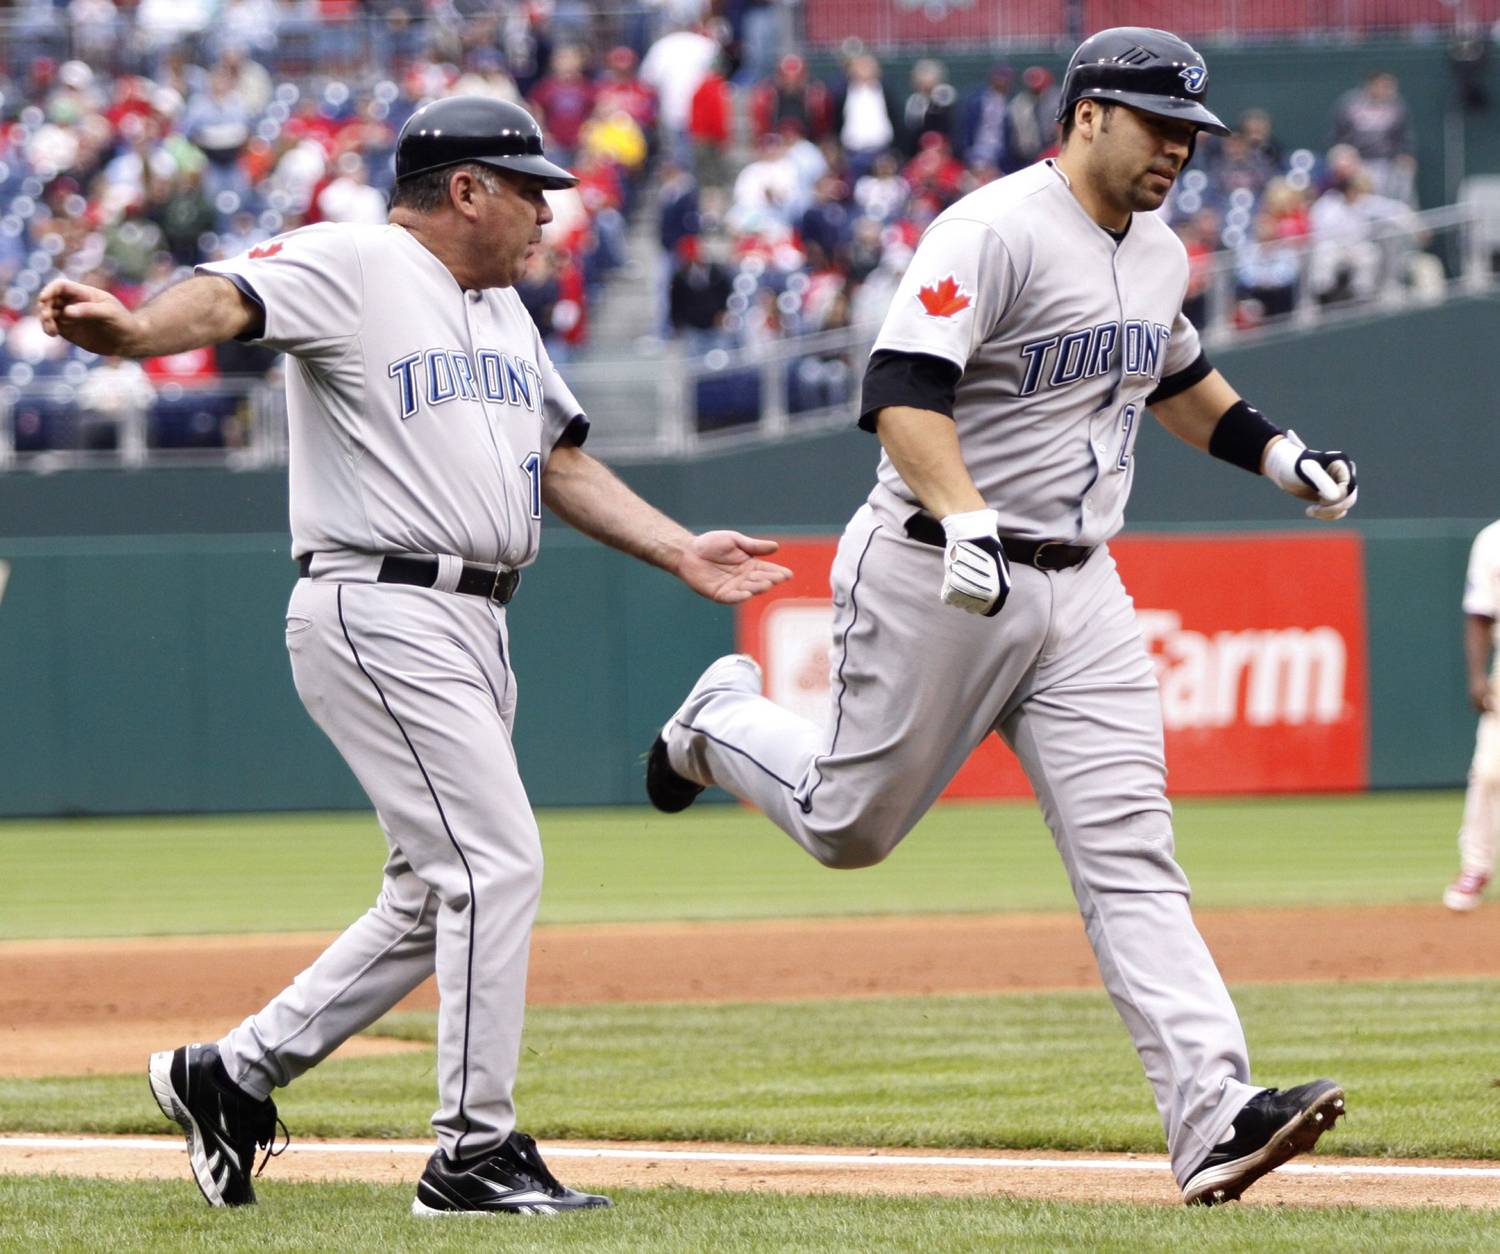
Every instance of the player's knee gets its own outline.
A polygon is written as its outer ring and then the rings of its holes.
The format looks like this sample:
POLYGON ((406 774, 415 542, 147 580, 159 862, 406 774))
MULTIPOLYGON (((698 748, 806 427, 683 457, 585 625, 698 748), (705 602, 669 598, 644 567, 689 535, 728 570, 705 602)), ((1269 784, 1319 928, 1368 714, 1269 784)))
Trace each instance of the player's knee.
POLYGON ((807 828, 813 839, 811 850, 821 864, 832 869, 846 870, 866 868, 882 862, 892 851, 905 833, 889 821, 870 814, 853 815, 842 820, 808 814, 807 828))

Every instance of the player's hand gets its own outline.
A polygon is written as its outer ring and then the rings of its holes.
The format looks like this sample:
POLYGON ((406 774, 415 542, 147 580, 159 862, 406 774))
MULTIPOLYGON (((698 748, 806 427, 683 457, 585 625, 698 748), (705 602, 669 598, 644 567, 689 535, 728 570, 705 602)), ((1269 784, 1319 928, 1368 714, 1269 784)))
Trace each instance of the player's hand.
POLYGON ((724 604, 737 604, 789 579, 792 573, 789 569, 763 559, 780 548, 775 541, 750 537, 734 531, 720 530, 696 535, 680 556, 676 574, 691 588, 708 599, 724 604))
POLYGON ((1011 577, 1008 562, 998 536, 998 514, 987 509, 947 515, 942 522, 947 540, 941 598, 944 603, 971 613, 993 616, 1000 612, 1011 588, 1011 577))
POLYGON ((1484 713, 1493 711, 1495 707, 1494 696, 1488 676, 1482 675, 1470 679, 1468 686, 1471 704, 1477 712, 1484 713))
POLYGON ((1357 484, 1355 463, 1349 455, 1341 451, 1321 451, 1308 449, 1295 432, 1288 430, 1283 438, 1273 441, 1265 457, 1264 472, 1281 490, 1314 503, 1305 510, 1308 517, 1324 520, 1340 520, 1352 509, 1357 499, 1357 484))
POLYGON ((38 314, 44 331, 51 336, 60 336, 85 349, 105 356, 130 355, 130 345, 136 330, 136 317, 117 298, 107 291, 64 279, 56 279, 44 287, 38 297, 38 314))

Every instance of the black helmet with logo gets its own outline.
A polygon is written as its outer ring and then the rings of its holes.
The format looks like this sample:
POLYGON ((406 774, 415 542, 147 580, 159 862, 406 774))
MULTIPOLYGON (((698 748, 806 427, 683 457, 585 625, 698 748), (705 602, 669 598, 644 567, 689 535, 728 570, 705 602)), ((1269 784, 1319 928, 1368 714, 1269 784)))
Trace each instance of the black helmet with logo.
POLYGON ((532 115, 515 103, 482 96, 457 96, 434 101, 418 109, 402 128, 396 147, 396 180, 400 181, 425 172, 467 162, 476 162, 537 177, 547 191, 572 188, 579 179, 544 156, 542 131, 532 115))
POLYGON ((1070 60, 1062 88, 1058 120, 1066 118, 1078 100, 1085 98, 1120 104, 1154 115, 1189 122, 1216 135, 1229 135, 1231 130, 1205 106, 1208 73, 1203 57, 1189 43, 1166 31, 1140 27, 1117 27, 1098 32, 1081 43, 1070 60))

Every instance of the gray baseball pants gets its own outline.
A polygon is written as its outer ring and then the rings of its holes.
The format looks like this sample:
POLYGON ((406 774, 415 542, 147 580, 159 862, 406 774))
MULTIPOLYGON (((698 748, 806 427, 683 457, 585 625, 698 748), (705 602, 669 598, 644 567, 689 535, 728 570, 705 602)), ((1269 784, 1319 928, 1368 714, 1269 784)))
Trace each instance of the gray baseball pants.
POLYGON ((530 935, 540 892, 542 861, 539 833, 522 784, 510 738, 516 701, 503 610, 478 597, 400 586, 301 579, 292 594, 287 614, 287 643, 298 693, 315 720, 337 747, 373 802, 388 845, 383 884, 375 903, 277 997, 218 1042, 228 1075, 256 1097, 286 1084, 385 1013, 436 970, 440 1000, 437 1055, 440 1105, 432 1120, 440 1146, 453 1159, 495 1150, 514 1128, 512 1093, 519 1057, 530 935))
POLYGON ((1182 1182, 1228 1132, 1234 1116, 1258 1089, 1248 1083, 1247 1048, 1235 1008, 1190 914, 1188 881, 1175 861, 1158 689, 1130 601, 1105 547, 1079 567, 1055 573, 1013 565, 1014 588, 998 617, 984 618, 941 605, 942 552, 907 538, 898 521, 864 506, 842 536, 831 576, 835 621, 830 661, 832 709, 819 727, 752 693, 720 687, 686 703, 665 736, 673 769, 700 783, 714 783, 758 807, 822 864, 843 869, 871 865, 885 858, 926 812, 976 745, 998 731, 1021 760, 1064 863, 1106 987, 1130 1033, 1156 1097, 1176 1177, 1182 1182))

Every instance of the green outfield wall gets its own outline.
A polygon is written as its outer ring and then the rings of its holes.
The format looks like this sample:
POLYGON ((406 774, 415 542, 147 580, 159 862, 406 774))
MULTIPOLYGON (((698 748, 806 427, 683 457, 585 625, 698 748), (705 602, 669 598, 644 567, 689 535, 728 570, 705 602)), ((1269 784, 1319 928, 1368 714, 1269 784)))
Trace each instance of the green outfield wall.
MULTIPOLYGON (((128 537, 0 541, 0 814, 21 815, 358 807, 366 803, 351 776, 296 700, 282 641, 282 614, 295 570, 280 535, 208 538, 128 537)), ((519 677, 518 753, 531 798, 539 805, 632 803, 641 800, 640 754, 706 662, 733 647, 732 612, 699 601, 669 578, 567 532, 547 536, 544 561, 527 572, 511 611, 512 655, 519 677)), ((1458 604, 1469 541, 1483 520, 1365 525, 1372 719, 1371 781, 1377 787, 1449 786, 1462 782, 1475 726, 1465 703, 1458 604)))

